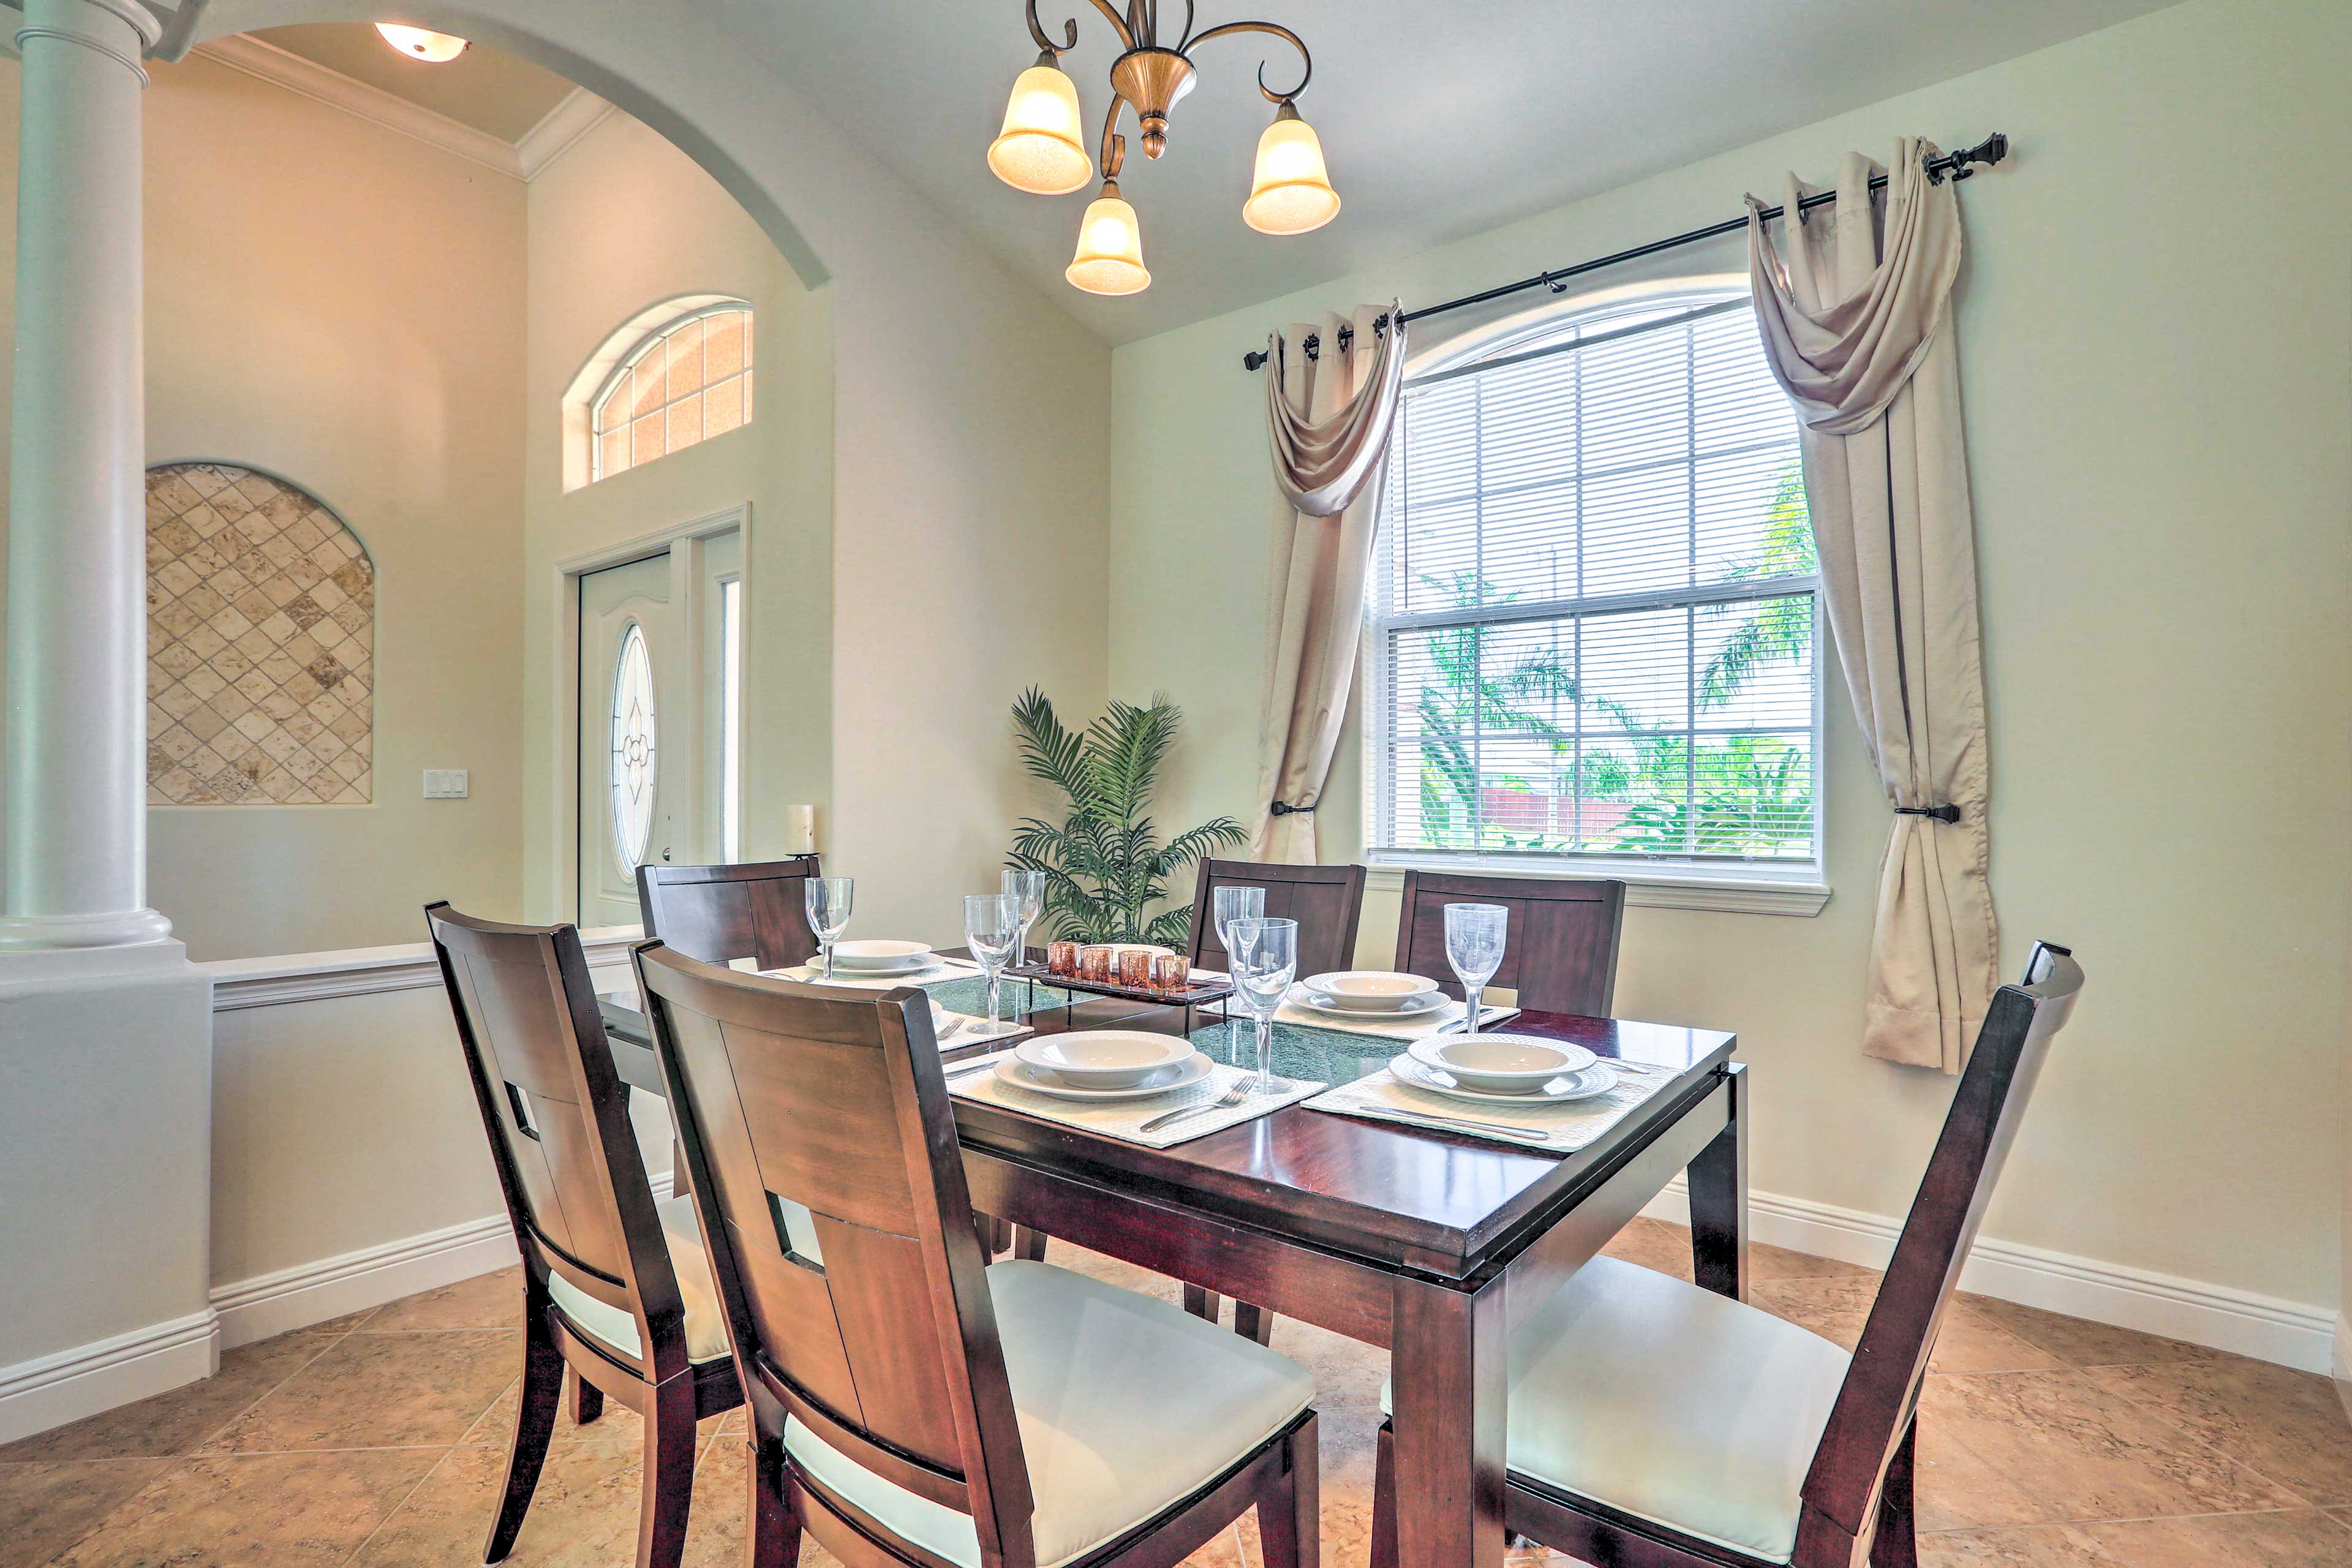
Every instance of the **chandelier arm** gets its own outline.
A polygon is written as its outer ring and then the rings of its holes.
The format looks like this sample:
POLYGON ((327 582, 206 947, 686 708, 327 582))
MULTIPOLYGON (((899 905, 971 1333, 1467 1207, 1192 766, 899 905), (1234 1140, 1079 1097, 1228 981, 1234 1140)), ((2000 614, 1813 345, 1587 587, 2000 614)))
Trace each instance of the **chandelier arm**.
POLYGON ((1099 163, 1105 181, 1109 182, 1117 179, 1123 166, 1125 139, 1115 132, 1121 109, 1129 106, 1126 99, 1115 88, 1106 118, 1100 147, 1099 163))
POLYGON ((1076 17, 1065 19, 1065 43, 1055 45, 1040 23, 1035 0, 1026 0, 1026 21, 1029 30, 1041 50, 1057 58, 1076 47, 1078 33, 1076 17))
POLYGON ((1260 92, 1270 101, 1279 105, 1288 102, 1304 91, 1312 76, 1312 59, 1307 47, 1297 35, 1281 25, 1261 21, 1244 21, 1223 25, 1205 30, 1187 42, 1186 52, 1193 46, 1224 36, 1249 33, 1261 33, 1279 37, 1292 45, 1301 56, 1303 73, 1297 85, 1286 92, 1277 92, 1265 87, 1264 61, 1260 67, 1257 79, 1260 92))
POLYGON ((1137 47, 1135 35, 1117 7, 1108 0, 1091 0, 1095 6, 1112 26, 1121 40, 1123 49, 1131 50, 1137 47))
POLYGON ((1174 47, 1178 54, 1186 52, 1193 41, 1192 29, 1194 23, 1194 0, 1185 0, 1185 19, 1179 41, 1174 47))

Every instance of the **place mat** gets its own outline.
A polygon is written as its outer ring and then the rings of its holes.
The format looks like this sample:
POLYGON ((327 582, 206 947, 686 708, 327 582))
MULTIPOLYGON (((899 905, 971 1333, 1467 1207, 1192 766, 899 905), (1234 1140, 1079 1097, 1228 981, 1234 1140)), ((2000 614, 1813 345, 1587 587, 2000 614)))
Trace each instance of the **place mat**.
POLYGON ((1496 1101, 1460 1100, 1400 1083, 1387 1068, 1333 1089, 1307 1102, 1309 1109, 1424 1127, 1465 1137, 1507 1142, 1564 1154, 1586 1148, 1680 1075, 1678 1069, 1664 1066, 1602 1060, 1618 1077, 1617 1086, 1605 1094, 1580 1100, 1522 1106, 1496 1101))
POLYGON ((1274 1079, 1267 1091, 1229 1107, 1215 1104, 1239 1080, 1255 1077, 1255 1069, 1216 1063, 1206 1079, 1180 1090, 1137 1100, 1080 1101, 1064 1100, 1008 1085, 998 1078, 992 1066, 1013 1053, 1001 1050, 984 1058, 966 1058, 950 1065, 949 1088, 957 1096, 1140 1145, 1162 1150, 1250 1121, 1305 1100, 1326 1088, 1322 1082, 1274 1079), (1216 1106, 1145 1133, 1139 1131, 1141 1123, 1170 1111, 1193 1105, 1216 1106), (974 1067, 982 1061, 992 1064, 987 1069, 974 1067))
MULTIPOLYGON (((1459 1026, 1466 1011, 1461 1002, 1449 999, 1442 1008, 1407 1017, 1373 1014, 1343 1018, 1309 1009, 1286 997, 1275 1015, 1277 1023, 1300 1027, 1375 1037, 1402 1043, 1423 1038, 1459 1026)), ((1480 1027, 1486 1030, 1519 1015, 1517 1009, 1488 1004, 1481 1011, 1480 1027)), ((1218 1004, 1203 1009, 1203 1016, 1227 1016, 1240 1023, 1250 1022, 1237 1004, 1218 1004)))

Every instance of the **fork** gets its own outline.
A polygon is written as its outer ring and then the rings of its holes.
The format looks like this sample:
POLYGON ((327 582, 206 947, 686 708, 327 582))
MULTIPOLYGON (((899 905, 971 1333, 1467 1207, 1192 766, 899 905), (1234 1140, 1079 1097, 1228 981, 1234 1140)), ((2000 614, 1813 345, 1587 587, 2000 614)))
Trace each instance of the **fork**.
POLYGON ((1179 1109, 1150 1118, 1138 1127, 1138 1132, 1150 1132, 1162 1126, 1194 1115, 1237 1106, 1251 1096, 1255 1085, 1255 1077, 1242 1078, 1221 1098, 1215 1101, 1179 1109))

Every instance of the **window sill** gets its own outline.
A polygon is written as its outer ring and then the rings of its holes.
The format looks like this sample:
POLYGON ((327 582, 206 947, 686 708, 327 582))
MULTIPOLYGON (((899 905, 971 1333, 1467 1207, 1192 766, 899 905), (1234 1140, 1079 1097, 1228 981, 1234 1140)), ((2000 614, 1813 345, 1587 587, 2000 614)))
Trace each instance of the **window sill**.
POLYGON ((1375 852, 1366 857, 1368 889, 1383 891, 1401 889, 1403 873, 1412 869, 1467 875, 1578 877, 1594 879, 1620 879, 1627 884, 1627 906, 1811 918, 1819 914, 1832 896, 1832 888, 1818 879, 1818 868, 1808 867, 1797 872, 1718 871, 1640 864, 1582 862, 1571 872, 1556 864, 1507 856, 1440 856, 1375 852))

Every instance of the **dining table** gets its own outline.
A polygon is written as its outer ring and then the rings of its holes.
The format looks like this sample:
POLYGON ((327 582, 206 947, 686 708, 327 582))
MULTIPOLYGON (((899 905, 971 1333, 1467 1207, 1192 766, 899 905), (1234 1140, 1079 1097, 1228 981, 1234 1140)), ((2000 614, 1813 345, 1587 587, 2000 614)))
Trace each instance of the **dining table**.
MULTIPOLYGON (((1698 1285, 1738 1300, 1747 1293, 1746 1081, 1734 1034, 1707 1028, 1524 1010, 1507 1025, 1512 1032, 1584 1046, 1607 1061, 1657 1068, 1658 1088, 1590 1144, 1567 1154, 1463 1133, 1331 1112, 1299 1103, 1161 1149, 957 1095, 956 1122, 974 1210, 1390 1352, 1398 1562, 1496 1568, 1503 1562, 1509 1342, 1576 1271, 1679 1175, 1686 1177, 1694 1275, 1698 1285)), ((1381 1070, 1398 1048, 1393 1040, 1314 1029, 1278 1030, 1273 1068, 1292 1079, 1341 1085, 1381 1070)), ((1024 1018, 1039 1033, 1107 1027, 1184 1034, 1186 1010, 1129 999, 1067 997, 1024 1018)), ((636 1090, 667 1093, 646 1022, 632 994, 600 998, 618 1075, 636 1090)), ((1255 1062, 1249 1024, 1242 1022, 1192 1030, 1203 1053, 1240 1067, 1255 1062)), ((1001 1047, 1002 1040, 941 1043, 944 1066, 1001 1047)))

